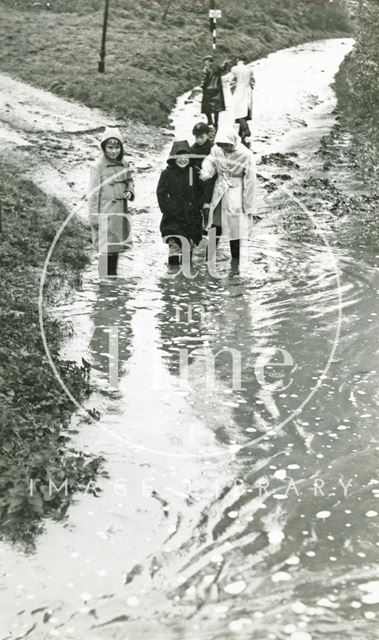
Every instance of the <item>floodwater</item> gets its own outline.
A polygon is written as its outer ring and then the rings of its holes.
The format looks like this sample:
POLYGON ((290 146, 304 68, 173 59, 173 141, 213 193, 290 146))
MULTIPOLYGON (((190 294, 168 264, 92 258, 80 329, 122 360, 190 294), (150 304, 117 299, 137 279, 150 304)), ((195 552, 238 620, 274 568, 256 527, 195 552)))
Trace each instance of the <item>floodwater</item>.
MULTIPOLYGON (((323 164, 317 152, 321 139, 335 123, 335 98, 330 84, 352 41, 347 39, 317 42, 279 52, 254 64, 256 74, 254 147, 258 160, 260 222, 254 227, 239 270, 230 263, 227 246, 221 246, 216 273, 208 273, 203 246, 196 250, 192 278, 166 266, 166 249, 158 235, 159 216, 154 189, 168 149, 137 180, 138 215, 134 217, 134 245, 122 258, 119 280, 110 284, 98 281, 95 261, 84 275, 81 287, 52 311, 73 324, 75 334, 65 348, 66 357, 88 360, 96 390, 83 409, 97 409, 101 418, 89 426, 79 411, 73 423, 81 428, 75 442, 88 451, 105 456, 109 478, 100 479, 98 497, 79 495, 65 523, 48 523, 33 555, 26 556, 3 545, 3 640, 10 638, 119 639, 190 640, 242 638, 260 640, 377 639, 379 481, 377 474, 378 377, 376 343, 379 279, 377 247, 360 242, 360 220, 349 222, 349 234, 344 233, 344 217, 333 227, 321 192, 304 189, 304 178, 323 176, 323 164)), ((180 98, 173 119, 178 137, 188 136, 199 113, 199 102, 180 98)), ((341 173, 345 190, 355 177, 346 166, 341 173)))

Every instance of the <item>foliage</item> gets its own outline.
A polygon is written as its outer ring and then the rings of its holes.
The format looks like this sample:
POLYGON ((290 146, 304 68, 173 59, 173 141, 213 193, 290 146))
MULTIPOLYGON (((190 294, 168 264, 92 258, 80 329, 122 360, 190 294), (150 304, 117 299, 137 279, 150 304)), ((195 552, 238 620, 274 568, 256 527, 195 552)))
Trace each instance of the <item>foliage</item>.
POLYGON ((358 0, 351 5, 355 8, 355 28, 356 44, 352 53, 345 61, 341 68, 336 81, 336 88, 340 112, 341 123, 352 134, 352 146, 355 157, 358 157, 358 164, 365 168, 365 175, 371 177, 376 185, 379 174, 379 42, 378 38, 379 28, 379 5, 377 0, 358 0))
MULTIPOLYGON (((166 20, 162 20, 168 0, 111 0, 110 5, 107 41, 106 74, 99 74, 97 70, 103 14, 104 0, 3 0, 2 31, 0 37, 0 69, 18 76, 22 79, 64 96, 107 111, 115 110, 118 116, 134 119, 157 125, 165 124, 178 95, 199 83, 204 55, 210 51, 212 39, 209 31, 208 10, 209 3, 205 0, 172 0, 166 20)), ((223 57, 233 57, 241 50, 252 60, 276 50, 314 39, 346 34, 349 29, 347 18, 339 0, 332 2, 323 0, 218 0, 217 4, 223 11, 223 17, 218 23, 219 52, 223 57)))
MULTIPOLYGON (((44 517, 61 518, 67 510, 74 491, 82 489, 95 479, 101 464, 101 460, 76 451, 70 442, 69 425, 73 407, 54 377, 46 359, 39 324, 37 298, 38 292, 38 278, 52 238, 68 213, 59 202, 49 199, 33 184, 18 177, 17 170, 0 163, 2 219, 2 232, 0 236, 0 403, 1 409, 0 432, 0 521, 2 538, 31 547, 36 534, 41 531, 44 517), (64 478, 68 478, 68 492, 49 491, 49 477, 58 488, 64 478), (30 491, 30 479, 38 480, 34 492, 30 491)), ((74 362, 59 360, 59 350, 63 336, 68 329, 46 314, 44 320, 47 342, 65 384, 81 397, 90 392, 85 373, 74 362)), ((54 255, 50 273, 62 274, 62 270, 83 268, 87 261, 85 232, 81 224, 75 221, 68 228, 54 255)))
POLYGON ((348 62, 348 87, 350 105, 365 119, 369 117, 379 120, 378 112, 379 102, 379 43, 378 39, 379 25, 379 5, 376 0, 360 0, 356 18, 356 47, 348 62))

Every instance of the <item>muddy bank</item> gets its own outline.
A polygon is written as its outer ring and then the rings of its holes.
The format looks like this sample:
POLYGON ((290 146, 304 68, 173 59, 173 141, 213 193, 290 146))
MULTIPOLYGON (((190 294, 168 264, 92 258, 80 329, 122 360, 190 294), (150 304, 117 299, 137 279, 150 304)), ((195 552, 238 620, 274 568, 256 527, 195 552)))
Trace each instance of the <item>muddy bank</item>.
POLYGON ((330 178, 341 190, 334 194, 332 209, 343 220, 347 243, 349 234, 356 240, 358 227, 360 231, 360 243, 375 246, 377 239, 378 197, 379 161, 378 78, 378 44, 376 36, 379 23, 379 9, 377 3, 370 0, 364 0, 359 3, 352 1, 351 6, 354 17, 353 23, 356 40, 354 48, 344 61, 336 77, 334 85, 338 101, 337 123, 330 135, 323 140, 320 152, 324 160, 324 167, 330 178), (350 182, 346 179, 349 175, 350 182))
MULTIPOLYGON (((353 50, 344 61, 336 77, 334 84, 338 101, 335 111, 336 122, 329 133, 322 138, 317 154, 320 165, 320 172, 318 176, 304 179, 299 186, 298 195, 307 200, 310 208, 315 210, 321 205, 329 227, 333 234, 330 239, 331 243, 340 246, 365 249, 370 248, 374 251, 379 239, 379 234, 377 222, 379 217, 379 142, 376 118, 367 113, 366 117, 362 106, 351 98, 351 84, 354 78, 353 69, 357 63, 354 59, 358 54, 353 50)), ((268 184, 264 188, 275 190, 275 186, 268 184)), ((292 159, 283 163, 292 166, 292 159)))

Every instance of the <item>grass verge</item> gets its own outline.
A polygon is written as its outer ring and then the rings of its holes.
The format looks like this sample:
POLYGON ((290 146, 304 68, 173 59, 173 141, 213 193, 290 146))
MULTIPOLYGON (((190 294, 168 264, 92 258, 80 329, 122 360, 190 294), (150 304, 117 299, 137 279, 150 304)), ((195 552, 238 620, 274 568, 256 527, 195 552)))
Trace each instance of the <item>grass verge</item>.
MULTIPOLYGON (((45 356, 38 319, 38 281, 49 246, 67 212, 59 202, 46 197, 33 183, 20 179, 20 170, 0 161, 0 198, 2 209, 2 229, 0 235, 0 401, 1 409, 0 432, 0 521, 2 539, 30 548, 43 527, 44 518, 62 519, 75 493, 93 483, 100 469, 102 460, 76 450, 72 445, 69 427, 73 406, 56 381, 45 356), (49 491, 49 478, 58 488, 67 477, 67 491, 49 491), (33 491, 29 490, 31 478, 35 480, 33 491)), ((65 272, 74 272, 84 267, 88 259, 86 251, 86 231, 79 221, 74 220, 56 250, 48 273, 63 279, 65 272)), ((66 384, 75 389, 79 397, 83 397, 91 391, 84 371, 73 362, 60 360, 59 349, 69 328, 46 316, 45 321, 46 336, 53 357, 66 384)))

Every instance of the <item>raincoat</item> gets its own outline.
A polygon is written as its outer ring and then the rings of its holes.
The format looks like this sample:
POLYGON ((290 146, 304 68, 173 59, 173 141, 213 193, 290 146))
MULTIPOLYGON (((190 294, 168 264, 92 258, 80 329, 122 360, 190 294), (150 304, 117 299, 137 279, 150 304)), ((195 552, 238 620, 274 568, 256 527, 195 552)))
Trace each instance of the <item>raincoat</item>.
POLYGON ((203 161, 206 156, 210 154, 212 147, 212 142, 208 139, 202 146, 195 142, 190 148, 191 154, 193 156, 197 156, 192 158, 194 164, 200 169, 203 161))
POLYGON ((254 74, 251 68, 242 62, 240 62, 231 69, 231 91, 233 92, 232 99, 234 117, 236 120, 241 118, 248 119, 252 119, 253 99, 253 88, 255 83, 254 74))
POLYGON ((214 145, 210 154, 203 162, 200 174, 200 179, 206 181, 217 175, 210 207, 209 217, 207 229, 215 224, 222 227, 222 235, 229 240, 235 240, 249 237, 249 217, 255 214, 256 186, 256 173, 254 157, 251 151, 241 144, 238 134, 232 129, 224 129, 220 128, 216 136, 214 145), (217 144, 218 142, 232 144, 234 148, 232 152, 227 155, 217 144))
POLYGON ((225 103, 224 99, 222 78, 221 75, 223 70, 222 67, 215 66, 210 69, 204 69, 201 85, 203 91, 203 95, 201 107, 201 112, 205 114, 212 113, 221 112, 225 110, 225 103))
POLYGON ((219 114, 219 127, 233 127, 234 121, 235 121, 234 114, 234 107, 233 96, 231 90, 232 81, 234 81, 234 77, 230 70, 230 72, 222 76, 223 91, 225 104, 225 111, 219 114))
POLYGON ((130 225, 126 216, 128 209, 127 201, 124 196, 125 191, 130 191, 132 201, 134 197, 134 185, 132 167, 129 161, 124 158, 124 150, 121 136, 118 128, 106 128, 100 143, 102 154, 95 162, 91 168, 88 198, 88 210, 93 242, 95 249, 108 254, 123 252, 126 248, 126 242, 130 237, 130 225), (105 142, 111 138, 116 138, 121 144, 121 154, 117 160, 109 160, 105 154, 105 142), (99 225, 107 223, 106 247, 99 247, 99 225))
POLYGON ((167 168, 162 171, 157 188, 157 196, 162 215, 160 227, 161 234, 167 241, 169 236, 181 236, 198 244, 202 238, 202 186, 192 160, 186 168, 177 167, 174 157, 182 153, 190 155, 191 151, 187 141, 178 141, 173 144, 167 163, 167 168))
MULTIPOLYGON (((213 147, 213 143, 208 139, 204 145, 200 145, 195 142, 191 147, 192 161, 194 166, 197 168, 198 172, 200 171, 204 158, 209 155, 213 147)), ((215 178, 212 179, 203 184, 202 188, 203 192, 203 202, 210 202, 212 195, 214 186, 215 178)))

